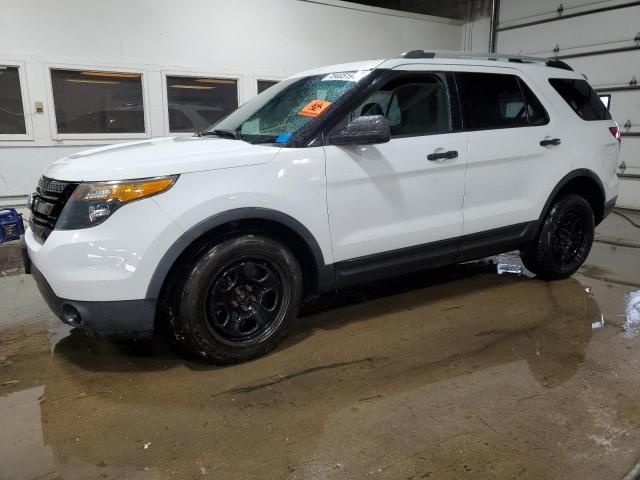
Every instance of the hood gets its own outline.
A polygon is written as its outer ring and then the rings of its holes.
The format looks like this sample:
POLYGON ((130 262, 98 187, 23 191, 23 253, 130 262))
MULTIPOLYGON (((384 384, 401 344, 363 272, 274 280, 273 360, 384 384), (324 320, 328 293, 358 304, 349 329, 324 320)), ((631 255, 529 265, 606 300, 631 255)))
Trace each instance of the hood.
POLYGON ((270 161, 278 152, 279 148, 261 145, 252 145, 243 141, 213 137, 168 137, 105 146, 80 152, 56 161, 45 170, 44 175, 50 178, 75 182, 90 181, 124 180, 194 172, 261 164, 270 161))

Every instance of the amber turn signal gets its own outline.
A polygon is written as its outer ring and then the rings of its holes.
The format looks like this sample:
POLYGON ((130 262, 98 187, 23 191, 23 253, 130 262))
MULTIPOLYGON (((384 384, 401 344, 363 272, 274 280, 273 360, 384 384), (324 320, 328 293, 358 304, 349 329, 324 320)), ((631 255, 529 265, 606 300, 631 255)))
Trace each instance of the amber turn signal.
POLYGON ((92 183, 81 184, 76 190, 72 196, 73 200, 83 201, 116 201, 125 203, 158 194, 167 190, 175 183, 176 177, 159 177, 132 181, 114 182, 92 183))

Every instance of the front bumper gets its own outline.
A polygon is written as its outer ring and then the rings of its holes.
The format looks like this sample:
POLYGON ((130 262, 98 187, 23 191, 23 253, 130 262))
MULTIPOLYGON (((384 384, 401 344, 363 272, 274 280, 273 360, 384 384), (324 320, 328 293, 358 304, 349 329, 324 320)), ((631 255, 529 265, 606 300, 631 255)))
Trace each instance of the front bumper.
POLYGON ((74 230, 62 230, 54 229, 44 242, 35 237, 30 227, 25 231, 24 239, 30 260, 46 279, 57 297, 85 302, 117 302, 150 298, 148 290, 151 279, 162 257, 182 231, 152 199, 143 199, 118 210, 105 223, 90 228, 74 230))
POLYGON ((44 298, 51 309, 63 322, 98 335, 126 337, 136 337, 147 336, 153 332, 157 299, 147 294, 150 279, 162 255, 181 231, 169 217, 150 198, 123 207, 104 223, 95 227, 78 230, 54 230, 44 242, 40 242, 29 228, 23 237, 23 253, 26 272, 30 270, 44 298))
POLYGON ((25 271, 28 266, 40 292, 53 313, 65 324, 84 330, 93 335, 98 336, 139 338, 149 337, 153 335, 156 301, 152 299, 117 301, 76 301, 64 299, 56 296, 46 279, 35 266, 31 264, 27 253, 25 253, 25 271))

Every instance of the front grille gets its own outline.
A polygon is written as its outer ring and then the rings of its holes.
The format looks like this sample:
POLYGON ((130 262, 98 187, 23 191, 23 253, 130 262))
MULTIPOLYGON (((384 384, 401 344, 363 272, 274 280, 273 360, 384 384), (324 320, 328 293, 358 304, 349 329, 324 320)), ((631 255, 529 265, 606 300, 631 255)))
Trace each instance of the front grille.
POLYGON ((32 194, 29 206, 31 213, 29 223, 31 229, 35 237, 44 242, 55 227, 59 217, 64 207, 78 184, 60 181, 42 177, 39 181, 35 192, 32 194))

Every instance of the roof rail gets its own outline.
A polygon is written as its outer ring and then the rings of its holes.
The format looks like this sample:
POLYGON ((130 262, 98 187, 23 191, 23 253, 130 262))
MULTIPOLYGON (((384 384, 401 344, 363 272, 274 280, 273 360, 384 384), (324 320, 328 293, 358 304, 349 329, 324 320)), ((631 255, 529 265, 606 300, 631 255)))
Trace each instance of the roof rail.
POLYGON ((573 71, 571 67, 563 61, 551 58, 546 58, 496 53, 437 50, 430 51, 420 50, 411 50, 400 55, 401 58, 414 59, 452 58, 480 59, 497 60, 503 60, 520 63, 543 63, 547 66, 573 71))

